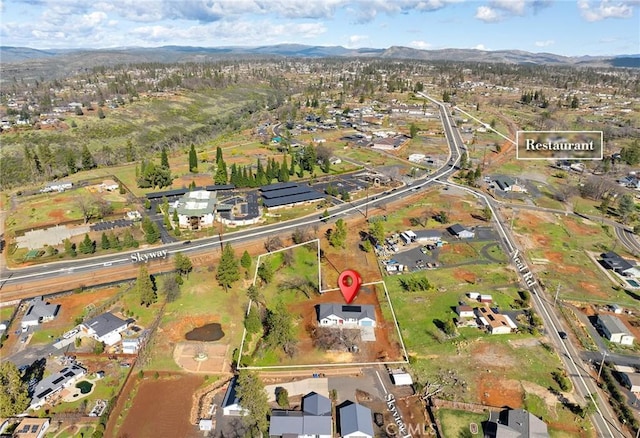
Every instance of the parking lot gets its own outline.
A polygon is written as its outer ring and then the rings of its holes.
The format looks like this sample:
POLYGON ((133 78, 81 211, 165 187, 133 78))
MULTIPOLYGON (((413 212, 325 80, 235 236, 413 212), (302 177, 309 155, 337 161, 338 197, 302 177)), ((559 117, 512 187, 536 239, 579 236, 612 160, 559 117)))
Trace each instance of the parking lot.
MULTIPOLYGON (((382 262, 389 266, 403 267, 401 272, 413 272, 428 269, 436 268, 444 266, 448 267, 457 266, 455 263, 441 263, 440 256, 443 247, 439 247, 434 243, 423 243, 415 242, 408 245, 402 246, 402 244, 398 244, 398 252, 390 255, 382 262)), ((503 260, 495 258, 491 253, 490 249, 500 243, 498 232, 491 227, 475 227, 475 236, 470 239, 459 239, 444 230, 442 234, 442 240, 447 243, 444 245, 465 245, 475 243, 487 243, 479 249, 479 257, 472 261, 461 261, 460 265, 475 263, 483 263, 502 262, 503 260)), ((391 274, 400 270, 387 269, 391 274)))
POLYGON ((101 222, 94 224, 90 226, 91 231, 104 231, 111 230, 117 228, 129 227, 133 225, 134 221, 127 219, 117 219, 117 220, 101 222))

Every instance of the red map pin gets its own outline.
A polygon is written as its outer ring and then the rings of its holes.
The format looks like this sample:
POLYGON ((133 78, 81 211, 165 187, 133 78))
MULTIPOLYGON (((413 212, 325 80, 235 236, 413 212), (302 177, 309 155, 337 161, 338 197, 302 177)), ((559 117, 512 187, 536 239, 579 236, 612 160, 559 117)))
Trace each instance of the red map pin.
POLYGON ((355 298, 359 290, 362 283, 362 279, 359 273, 353 270, 345 270, 339 275, 338 282, 339 287, 345 300, 347 304, 350 304, 355 298))

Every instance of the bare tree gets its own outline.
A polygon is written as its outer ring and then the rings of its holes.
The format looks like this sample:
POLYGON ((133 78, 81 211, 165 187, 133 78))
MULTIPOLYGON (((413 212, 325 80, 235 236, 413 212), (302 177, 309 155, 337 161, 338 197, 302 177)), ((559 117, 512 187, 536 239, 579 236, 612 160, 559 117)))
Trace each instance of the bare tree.
POLYGON ((279 236, 272 236, 266 239, 264 246, 268 253, 269 252, 275 251, 284 247, 283 243, 279 236))
POLYGON ((95 214, 95 206, 94 199, 90 197, 86 196, 77 196, 74 202, 75 206, 79 209, 83 217, 85 225, 95 214))

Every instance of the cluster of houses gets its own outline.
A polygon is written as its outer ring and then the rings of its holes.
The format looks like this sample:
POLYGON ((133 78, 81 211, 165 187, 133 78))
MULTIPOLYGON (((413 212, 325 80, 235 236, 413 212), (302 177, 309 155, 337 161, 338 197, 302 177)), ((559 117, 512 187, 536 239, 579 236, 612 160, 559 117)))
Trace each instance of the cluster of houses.
POLYGON ((461 304, 456 307, 456 312, 458 316, 456 323, 457 326, 476 327, 486 330, 490 334, 508 334, 517 330, 517 326, 510 316, 505 314, 500 313, 498 308, 489 306, 493 302, 492 295, 472 292, 467 295, 470 299, 475 300, 484 305, 483 306, 473 307, 467 304, 461 304))
MULTIPOLYGON (((271 409, 268 437, 277 438, 307 437, 328 438, 334 437, 334 422, 332 404, 329 398, 315 392, 310 392, 303 396, 300 410, 271 409)), ((346 402, 336 408, 337 418, 336 424, 338 436, 344 438, 374 438, 374 431, 372 410, 358 403, 346 402)), ((235 377, 230 383, 225 394, 222 404, 223 415, 240 416, 246 415, 247 411, 243 409, 237 396, 237 380, 235 377)))

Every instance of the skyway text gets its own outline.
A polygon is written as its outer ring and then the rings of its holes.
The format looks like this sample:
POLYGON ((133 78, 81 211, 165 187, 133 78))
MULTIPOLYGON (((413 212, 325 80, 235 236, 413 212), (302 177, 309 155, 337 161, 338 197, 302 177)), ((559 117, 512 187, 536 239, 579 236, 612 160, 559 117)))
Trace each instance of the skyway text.
POLYGON ((154 259, 165 258, 169 255, 167 250, 161 250, 147 253, 140 253, 138 252, 131 254, 131 259, 133 263, 138 263, 142 262, 146 263, 150 260, 154 259))

